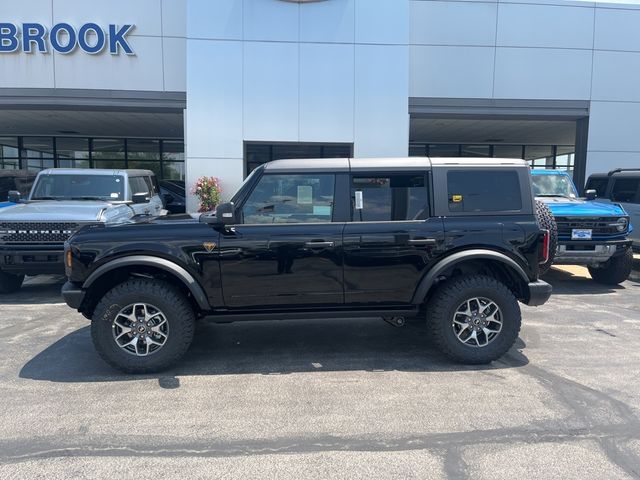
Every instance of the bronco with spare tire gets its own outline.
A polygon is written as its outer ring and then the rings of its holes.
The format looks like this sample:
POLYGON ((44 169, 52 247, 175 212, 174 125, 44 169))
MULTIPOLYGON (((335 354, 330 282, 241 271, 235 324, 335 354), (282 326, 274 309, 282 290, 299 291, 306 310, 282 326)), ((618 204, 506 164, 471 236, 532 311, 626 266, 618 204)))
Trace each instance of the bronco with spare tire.
POLYGON ((67 282, 62 289, 66 303, 91 319, 91 333, 96 349, 107 363, 125 372, 142 373, 167 369, 185 354, 194 337, 196 319, 216 322, 378 316, 395 325, 403 325, 405 317, 423 317, 439 349, 454 361, 477 364, 496 360, 512 347, 520 331, 521 315, 518 301, 532 306, 544 304, 550 296, 551 286, 538 279, 540 265, 549 262, 550 233, 540 226, 532 193, 530 169, 523 160, 485 159, 386 158, 360 159, 277 160, 256 168, 228 204, 220 204, 214 213, 198 217, 158 218, 135 224, 84 227, 67 241, 65 255, 67 282))

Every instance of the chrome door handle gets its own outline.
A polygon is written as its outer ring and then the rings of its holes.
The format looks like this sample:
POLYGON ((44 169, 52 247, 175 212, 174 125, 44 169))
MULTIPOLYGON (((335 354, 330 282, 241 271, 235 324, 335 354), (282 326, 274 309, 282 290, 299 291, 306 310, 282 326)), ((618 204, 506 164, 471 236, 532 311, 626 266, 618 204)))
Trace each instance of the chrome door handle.
POLYGON ((329 247, 334 247, 334 242, 332 241, 309 241, 311 242, 306 242, 304 246, 312 248, 329 247))
POLYGON ((437 240, 432 238, 425 238, 423 239, 412 239, 408 240, 408 244, 413 245, 435 245, 437 242, 437 240))

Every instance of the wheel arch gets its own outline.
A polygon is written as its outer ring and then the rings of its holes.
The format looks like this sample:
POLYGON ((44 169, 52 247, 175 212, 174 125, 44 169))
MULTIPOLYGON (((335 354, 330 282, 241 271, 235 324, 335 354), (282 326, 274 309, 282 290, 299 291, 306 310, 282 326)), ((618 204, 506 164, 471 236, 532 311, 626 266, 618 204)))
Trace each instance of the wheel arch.
POLYGON ((176 282, 179 288, 190 296, 194 305, 203 311, 210 310, 210 306, 204 290, 195 278, 185 268, 170 260, 150 255, 132 255, 112 260, 102 265, 92 272, 82 285, 83 290, 90 292, 97 289, 101 293, 129 277, 137 274, 155 276, 160 273, 176 282))
POLYGON ((458 272, 471 271, 475 273, 486 269, 505 283, 507 287, 511 289, 516 297, 526 301, 529 297, 529 291, 528 284, 530 280, 522 267, 514 260, 503 253, 486 249, 473 249, 456 252, 442 259, 428 271, 417 286, 412 299, 412 303, 418 305, 423 303, 443 277, 448 278, 455 276, 458 272))

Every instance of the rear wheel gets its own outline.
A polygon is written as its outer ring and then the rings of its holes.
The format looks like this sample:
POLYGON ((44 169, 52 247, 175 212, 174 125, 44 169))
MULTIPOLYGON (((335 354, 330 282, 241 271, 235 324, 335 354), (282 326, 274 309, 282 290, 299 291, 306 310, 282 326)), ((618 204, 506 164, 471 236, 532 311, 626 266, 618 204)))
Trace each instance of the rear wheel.
POLYGON ((629 248, 625 253, 611 258, 601 267, 596 268, 592 267, 587 267, 591 276, 596 282, 609 285, 617 285, 627 280, 632 270, 633 264, 633 251, 629 248))
POLYGON ((150 373, 163 370, 175 364, 187 351, 193 339, 195 319, 193 309, 184 295, 177 289, 168 283, 152 279, 139 278, 129 280, 116 286, 105 295, 96 308, 92 317, 91 332, 94 345, 101 357, 113 367, 127 373, 150 373))
POLYGON ((450 358, 461 363, 474 364, 488 363, 499 358, 509 350, 517 338, 521 324, 521 312, 516 298, 506 286, 494 278, 482 275, 476 275, 470 277, 453 279, 442 285, 432 297, 427 308, 427 322, 435 343, 441 352, 450 358))
POLYGON ((539 275, 541 276, 545 274, 551 267, 555 258, 558 242, 558 235, 557 224, 553 215, 548 206, 539 200, 535 200, 536 214, 538 225, 542 229, 549 230, 550 235, 549 242, 549 258, 547 262, 539 265, 539 275))
POLYGON ((17 275, 4 272, 0 272, 0 293, 5 294, 14 292, 20 289, 22 285, 24 279, 24 275, 17 275))

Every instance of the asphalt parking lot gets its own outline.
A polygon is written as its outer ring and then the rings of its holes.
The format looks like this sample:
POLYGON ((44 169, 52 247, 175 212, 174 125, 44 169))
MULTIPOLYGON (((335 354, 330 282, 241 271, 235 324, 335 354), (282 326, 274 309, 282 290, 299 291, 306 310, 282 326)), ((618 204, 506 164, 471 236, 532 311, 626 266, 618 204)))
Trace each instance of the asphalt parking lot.
POLYGON ((632 279, 619 288, 602 287, 574 271, 554 271, 547 277, 557 292, 546 306, 523 309, 524 324, 519 341, 505 358, 482 368, 451 364, 429 347, 424 327, 415 324, 396 329, 378 319, 249 323, 198 326, 196 342, 184 361, 174 370, 155 376, 125 376, 100 361, 90 342, 87 320, 64 305, 59 295, 60 277, 30 278, 20 293, 0 298, 0 398, 3 411, 0 426, 0 478, 116 478, 123 475, 141 478, 442 478, 509 479, 528 478, 640 478, 640 282, 632 279))

